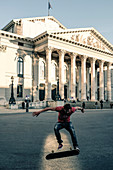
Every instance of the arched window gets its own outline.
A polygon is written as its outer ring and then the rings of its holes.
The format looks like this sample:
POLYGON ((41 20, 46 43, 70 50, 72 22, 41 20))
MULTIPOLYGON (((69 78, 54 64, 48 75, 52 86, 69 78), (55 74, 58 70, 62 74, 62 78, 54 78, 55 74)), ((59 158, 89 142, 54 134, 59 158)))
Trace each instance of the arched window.
POLYGON ((56 64, 53 62, 51 64, 51 80, 55 81, 56 80, 57 72, 56 64))
POLYGON ((67 78, 67 67, 68 66, 64 65, 64 82, 66 82, 67 78))
POLYGON ((23 85, 17 85, 17 97, 23 97, 23 85))
POLYGON ((23 77, 23 60, 20 56, 18 59, 17 66, 17 71, 18 77, 23 77))
POLYGON ((40 77, 41 79, 45 79, 45 63, 42 61, 40 64, 40 77))

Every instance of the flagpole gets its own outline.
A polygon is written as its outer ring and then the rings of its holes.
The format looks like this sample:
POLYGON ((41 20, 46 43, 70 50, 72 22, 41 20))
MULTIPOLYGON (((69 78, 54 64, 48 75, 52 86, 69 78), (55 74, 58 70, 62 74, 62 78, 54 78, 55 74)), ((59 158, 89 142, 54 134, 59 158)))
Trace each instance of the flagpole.
POLYGON ((49 15, 49 2, 50 4, 49 0, 48 1, 48 17, 49 15))

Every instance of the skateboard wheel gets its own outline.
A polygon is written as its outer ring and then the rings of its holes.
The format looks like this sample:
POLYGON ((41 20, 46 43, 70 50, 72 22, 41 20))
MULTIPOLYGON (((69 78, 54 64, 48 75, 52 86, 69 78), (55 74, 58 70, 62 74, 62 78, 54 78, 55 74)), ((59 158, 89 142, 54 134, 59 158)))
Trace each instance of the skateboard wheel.
POLYGON ((71 152, 72 151, 72 147, 70 147, 71 152))
POLYGON ((52 153, 54 153, 54 150, 52 150, 52 153))

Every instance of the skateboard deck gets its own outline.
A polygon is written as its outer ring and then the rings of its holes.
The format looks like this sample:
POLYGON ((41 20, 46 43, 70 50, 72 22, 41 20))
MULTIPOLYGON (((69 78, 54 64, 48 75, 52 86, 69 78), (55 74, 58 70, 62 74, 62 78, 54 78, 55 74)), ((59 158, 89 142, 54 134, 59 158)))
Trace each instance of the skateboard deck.
POLYGON ((52 159, 60 158, 72 156, 80 154, 79 153, 79 151, 75 150, 69 150, 71 151, 67 151, 55 152, 54 154, 54 151, 46 156, 46 158, 47 160, 52 159))

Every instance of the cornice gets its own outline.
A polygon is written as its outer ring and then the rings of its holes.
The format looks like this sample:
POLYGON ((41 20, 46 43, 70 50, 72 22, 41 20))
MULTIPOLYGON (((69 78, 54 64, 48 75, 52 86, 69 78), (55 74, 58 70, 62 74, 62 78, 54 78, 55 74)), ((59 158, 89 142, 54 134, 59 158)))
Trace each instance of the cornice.
POLYGON ((0 34, 1 36, 14 39, 19 40, 30 42, 34 43, 33 42, 33 39, 31 38, 27 38, 23 36, 16 34, 5 31, 0 30, 0 34))
MULTIPOLYGON (((78 42, 71 40, 60 37, 54 34, 52 34, 48 32, 47 31, 38 36, 34 38, 27 38, 23 36, 22 36, 12 33, 5 31, 0 30, 0 35, 5 37, 14 39, 18 40, 27 41, 25 42, 35 43, 47 37, 48 38, 56 39, 57 40, 72 44, 78 46, 88 49, 89 49, 105 54, 113 56, 113 53, 110 53, 94 47, 88 45, 82 44, 78 42)), ((110 48, 113 50, 113 47, 110 48)), ((96 35, 96 32, 95 33, 96 35)))
POLYGON ((32 39, 34 43, 35 42, 36 42, 44 38, 49 36, 49 34, 46 30, 45 32, 32 39))
POLYGON ((102 42, 103 40, 103 43, 107 45, 112 51, 113 49, 113 45, 108 41, 106 41, 108 40, 104 38, 95 28, 91 27, 89 28, 85 28, 71 29, 64 30, 58 31, 54 31, 50 33, 55 35, 64 34, 75 33, 86 32, 90 32, 100 39, 102 42))
POLYGON ((2 28, 2 30, 5 30, 11 26, 15 23, 14 20, 11 20, 7 25, 2 28))

